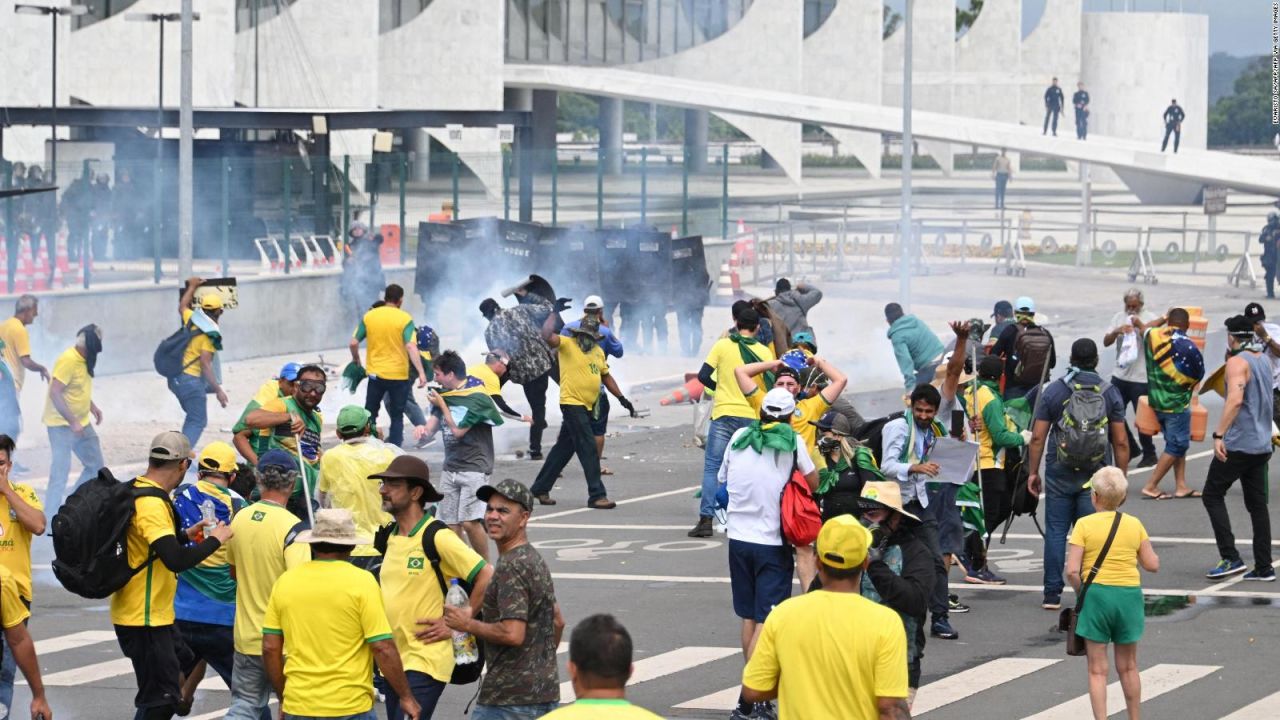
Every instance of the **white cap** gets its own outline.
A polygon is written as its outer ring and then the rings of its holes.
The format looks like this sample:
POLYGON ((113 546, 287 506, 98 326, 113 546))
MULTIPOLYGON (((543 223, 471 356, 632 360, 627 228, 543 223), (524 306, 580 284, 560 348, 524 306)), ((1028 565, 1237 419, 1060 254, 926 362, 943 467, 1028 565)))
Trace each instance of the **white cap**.
POLYGON ((774 388, 765 395, 762 406, 765 413, 776 418, 785 418, 793 414, 795 409, 795 399, 791 392, 783 388, 774 388))
POLYGON ((586 299, 583 306, 584 310, 603 310, 603 302, 601 297, 597 295, 589 295, 586 299))

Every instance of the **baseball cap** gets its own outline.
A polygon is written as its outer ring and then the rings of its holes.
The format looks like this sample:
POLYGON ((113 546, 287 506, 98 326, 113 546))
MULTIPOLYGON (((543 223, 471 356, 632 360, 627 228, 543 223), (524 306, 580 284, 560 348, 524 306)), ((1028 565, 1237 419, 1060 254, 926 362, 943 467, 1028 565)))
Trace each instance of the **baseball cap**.
POLYGON ((586 299, 583 306, 584 310, 599 310, 603 309, 603 302, 601 297, 597 295, 589 295, 586 299))
POLYGON ((291 382, 297 379, 298 372, 302 366, 298 363, 290 362, 283 365, 276 378, 278 380, 282 379, 291 382))
POLYGON ((1247 305, 1244 310, 1243 316, 1251 322, 1258 322, 1265 321, 1266 317, 1265 310, 1261 304, 1256 302, 1252 302, 1247 305))
POLYGON ((1014 307, 1018 312, 1035 313, 1035 307, 1034 300, 1027 296, 1021 296, 1014 302, 1014 307))
POLYGON ((763 411, 772 417, 781 418, 788 417, 794 413, 795 407, 795 398, 788 390, 781 388, 774 388, 765 395, 762 405, 763 411))
POLYGON ((852 430, 851 424, 846 416, 836 411, 828 411, 822 415, 820 419, 816 421, 808 421, 819 429, 825 431, 831 431, 844 436, 852 436, 852 430))
POLYGON ((222 441, 216 441, 207 445, 201 452, 196 465, 202 470, 225 473, 230 473, 237 470, 236 453, 232 446, 222 441))
POLYGON ((476 490, 476 497, 483 502, 488 502, 491 497, 496 494, 504 497, 523 506, 527 511, 532 512, 534 500, 532 493, 525 485, 516 480, 508 478, 501 481, 495 486, 486 485, 476 490))
POLYGON ((977 368, 979 377, 989 380, 997 380, 1003 374, 1005 363, 999 356, 993 355, 986 355, 980 360, 977 368))
POLYGON ((258 457, 257 470, 261 471, 271 467, 282 468, 288 470, 296 470, 298 466, 294 456, 283 450, 278 448, 269 450, 258 457))
POLYGON ((192 453, 191 444, 184 434, 177 431, 166 431, 155 436, 151 442, 149 456, 151 460, 169 461, 190 458, 192 453))
POLYGON ((363 407, 355 405, 347 405, 341 409, 337 417, 336 426, 339 431, 345 433, 361 432, 369 425, 371 414, 363 407))
POLYGON ((1002 300, 995 303, 991 317, 1007 317, 1013 315, 1013 306, 1008 300, 1002 300))
POLYGON ((794 345, 806 344, 810 346, 816 351, 817 346, 815 337, 813 333, 809 331, 800 331, 793 334, 792 343, 794 345))
POLYGON ((849 569, 861 566, 865 560, 871 541, 871 533, 852 516, 847 514, 834 517, 823 524, 816 541, 816 552, 821 562, 829 567, 840 569, 849 569))
POLYGON ((439 502, 445 498, 431 485, 429 469, 424 460, 411 455, 400 455, 393 459, 386 469, 381 472, 368 475, 368 479, 380 479, 403 480, 417 484, 424 489, 424 499, 428 502, 439 502))
POLYGON ((202 310, 221 310, 225 306, 221 295, 214 293, 206 293, 200 297, 199 304, 202 310))

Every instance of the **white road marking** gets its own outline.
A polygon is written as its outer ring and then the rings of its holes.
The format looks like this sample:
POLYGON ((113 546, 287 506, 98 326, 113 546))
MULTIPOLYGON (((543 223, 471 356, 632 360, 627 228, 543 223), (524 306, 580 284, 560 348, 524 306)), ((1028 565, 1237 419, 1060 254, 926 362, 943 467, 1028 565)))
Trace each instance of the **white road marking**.
POLYGON ((729 688, 688 701, 674 706, 675 709, 686 709, 716 711, 724 712, 736 707, 741 689, 739 685, 729 688))
POLYGON ((45 675, 43 679, 45 687, 64 687, 86 685, 97 681, 125 675, 133 675, 133 667, 130 660, 123 658, 93 664, 45 675))
MULTIPOLYGON (((1193 460, 1212 456, 1214 453, 1213 449, 1191 454, 1186 456, 1185 460, 1193 460)), ((1131 477, 1138 474, 1148 473, 1154 470, 1155 465, 1134 469, 1127 472, 1127 476, 1131 477)))
POLYGON ((76 649, 109 641, 115 642, 116 638, 114 631, 96 630, 89 630, 35 641, 35 648, 38 656, 45 656, 63 651, 76 649))
MULTIPOLYGON (((617 505, 621 506, 674 495, 690 493, 700 489, 700 485, 680 488, 673 490, 617 501, 617 505)), ((577 509, 554 512, 548 515, 534 516, 529 522, 536 525, 539 521, 581 513, 600 512, 587 507, 577 508, 577 509)))
POLYGON ((217 692, 229 692, 229 688, 222 679, 212 667, 208 667, 204 678, 197 686, 199 690, 217 692))
POLYGON ((1061 662, 1061 659, 1027 658, 1008 657, 996 659, 940 679, 919 689, 911 712, 914 717, 962 700, 976 694, 1061 662))
POLYGON ((1275 720, 1277 713, 1277 708, 1280 708, 1280 691, 1248 705, 1221 719, 1222 720, 1275 720))
MULTIPOLYGON (((1147 702, 1166 693, 1188 684, 1220 670, 1221 666, 1205 665, 1160 664, 1141 672, 1142 696, 1143 702, 1147 702)), ((1091 715, 1091 707, 1088 693, 1024 719, 1025 720, 1077 720, 1091 715)), ((1107 705, 1109 713, 1114 714, 1123 712, 1125 706, 1123 694, 1119 681, 1107 686, 1107 705)))
MULTIPOLYGON (((195 716, 188 717, 187 720, 222 720, 226 715, 230 708, 224 708, 220 710, 195 716)), ((268 705, 275 706, 278 702, 273 698, 268 705)))
MULTIPOLYGON (((634 662, 632 675, 628 683, 632 687, 638 684, 670 675, 740 653, 741 648, 723 647, 686 646, 634 662)), ((570 703, 575 697, 571 682, 563 682, 560 687, 561 704, 570 703)))

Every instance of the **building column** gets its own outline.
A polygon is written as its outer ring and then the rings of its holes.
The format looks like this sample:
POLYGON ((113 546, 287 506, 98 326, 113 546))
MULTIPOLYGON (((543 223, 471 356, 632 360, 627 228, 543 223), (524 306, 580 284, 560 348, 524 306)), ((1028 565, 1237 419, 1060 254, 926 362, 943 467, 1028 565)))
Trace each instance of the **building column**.
POLYGON ((693 173, 702 173, 707 171, 708 143, 708 110, 685 109, 684 114, 684 151, 689 171, 693 173))
POLYGON ((621 99, 602 97, 599 100, 599 118, 598 125, 600 146, 604 152, 604 173, 608 175, 621 175, 623 166, 623 103, 621 99))
POLYGON ((558 110, 557 105, 557 95, 556 91, 532 90, 531 104, 533 128, 533 139, 532 143, 535 154, 533 165, 535 172, 549 173, 555 159, 558 110))
POLYGON ((409 165, 409 180, 416 183, 427 183, 430 179, 430 164, 431 138, 429 132, 424 128, 414 128, 404 130, 404 138, 406 150, 412 153, 409 165))

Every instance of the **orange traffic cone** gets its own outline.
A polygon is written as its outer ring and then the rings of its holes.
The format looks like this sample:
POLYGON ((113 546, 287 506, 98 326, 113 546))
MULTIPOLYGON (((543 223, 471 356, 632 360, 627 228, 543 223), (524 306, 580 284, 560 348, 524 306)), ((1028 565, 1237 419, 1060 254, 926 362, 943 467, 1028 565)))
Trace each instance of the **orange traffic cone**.
POLYGON ((704 389, 703 385, 694 373, 685 373, 686 381, 682 388, 676 390, 660 400, 661 406, 689 402, 697 402, 702 396, 704 389))

